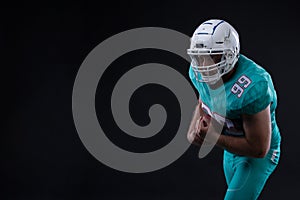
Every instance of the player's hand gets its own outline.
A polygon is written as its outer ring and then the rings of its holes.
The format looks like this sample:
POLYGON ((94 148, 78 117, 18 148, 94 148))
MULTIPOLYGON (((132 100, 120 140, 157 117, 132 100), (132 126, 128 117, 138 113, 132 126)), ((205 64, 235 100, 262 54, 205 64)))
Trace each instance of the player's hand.
POLYGON ((196 130, 195 133, 197 138, 201 143, 202 144, 205 140, 205 138, 207 134, 209 128, 210 120, 209 118, 202 116, 197 120, 197 121, 195 129, 196 130))
POLYGON ((193 144, 199 146, 201 146, 203 144, 205 136, 206 136, 207 131, 209 127, 209 120, 202 116, 200 116, 200 118, 196 121, 195 126, 193 129, 194 130, 190 132, 188 136, 188 140, 193 144))
POLYGON ((197 121, 195 129, 195 138, 198 145, 207 144, 205 145, 215 144, 219 137, 219 135, 217 132, 217 130, 221 128, 219 124, 212 118, 209 116, 202 116, 204 117, 200 117, 197 121))

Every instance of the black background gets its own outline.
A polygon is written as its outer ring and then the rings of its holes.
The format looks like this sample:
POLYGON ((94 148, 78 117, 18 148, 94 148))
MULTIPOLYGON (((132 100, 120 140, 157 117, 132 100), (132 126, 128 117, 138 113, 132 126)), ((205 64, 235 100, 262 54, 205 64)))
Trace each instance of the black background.
MULTIPOLYGON (((261 199, 270 199, 297 198, 300 174, 298 170, 300 166, 298 142, 300 138, 297 124, 299 109, 298 105, 299 41, 299 7, 296 2, 286 1, 279 2, 253 1, 125 1, 115 0, 95 3, 66 1, 62 2, 13 3, 1 5, 1 51, 2 63, 1 67, 3 127, 1 133, 1 155, 0 181, 1 199, 222 199, 226 189, 225 180, 222 169, 222 150, 216 148, 206 157, 200 160, 197 156, 198 149, 192 146, 176 161, 165 168, 151 173, 137 174, 124 173, 110 168, 97 161, 85 148, 78 137, 72 117, 72 90, 77 71, 85 58, 92 49, 109 37, 128 29, 153 26, 172 29, 190 36, 200 23, 211 18, 222 18, 232 24, 240 34, 241 52, 266 68, 272 76, 278 95, 277 119, 282 133, 282 151, 280 163, 261 194, 261 199)), ((140 50, 121 57, 113 63, 104 75, 96 96, 96 111, 106 113, 105 117, 99 120, 108 131, 113 142, 131 151, 145 152, 160 148, 166 144, 174 135, 178 127, 179 111, 178 103, 172 93, 166 88, 156 85, 146 85, 134 93, 130 106, 133 119, 138 124, 143 125, 147 124, 148 107, 154 103, 162 103, 168 112, 168 121, 163 130, 154 138, 143 141, 128 137, 116 127, 108 111, 110 90, 121 75, 134 66, 154 61, 169 65, 180 72, 187 78, 188 63, 169 53, 155 50, 140 50)))

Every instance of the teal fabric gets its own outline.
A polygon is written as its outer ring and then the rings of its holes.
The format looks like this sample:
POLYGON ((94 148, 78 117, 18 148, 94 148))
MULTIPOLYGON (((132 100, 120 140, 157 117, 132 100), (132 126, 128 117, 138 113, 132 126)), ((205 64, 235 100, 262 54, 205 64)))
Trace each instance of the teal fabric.
MULTIPOLYGON (((243 135, 241 114, 254 114, 261 111, 271 104, 270 108, 272 127, 272 131, 271 148, 276 148, 280 146, 281 138, 279 129, 276 122, 276 117, 275 110, 277 106, 277 95, 270 75, 267 71, 245 56, 244 55, 240 55, 237 65, 237 69, 232 78, 221 87, 216 89, 211 89, 206 83, 197 81, 196 76, 191 66, 189 70, 189 76, 193 84, 199 93, 199 97, 207 109, 210 115, 224 125, 223 134, 234 135, 238 136, 243 135)), ((197 79, 201 80, 201 76, 199 73, 197 79)))
POLYGON ((279 157, 280 153, 276 150, 272 149, 269 153, 265 158, 251 158, 237 155, 224 151, 224 157, 223 162, 224 172, 228 188, 225 195, 225 200, 234 200, 238 199, 249 200, 253 200, 257 199, 263 188, 267 180, 272 173, 276 168, 277 164, 268 158, 275 156, 279 157))
POLYGON ((240 55, 235 72, 229 81, 225 82, 224 85, 216 89, 212 89, 205 83, 197 80, 201 80, 201 75, 193 73, 192 66, 189 70, 189 76, 194 86, 197 90, 200 98, 203 104, 202 109, 209 115, 224 125, 222 134, 240 137, 244 136, 241 114, 255 114, 265 109, 270 103, 270 109, 272 128, 271 147, 265 158, 251 158, 237 155, 224 151, 223 165, 228 189, 225 196, 225 200, 236 199, 257 199, 267 180, 278 164, 280 155, 280 146, 281 138, 279 129, 276 122, 276 116, 275 111, 277 104, 277 95, 270 75, 267 71, 245 56, 240 55))

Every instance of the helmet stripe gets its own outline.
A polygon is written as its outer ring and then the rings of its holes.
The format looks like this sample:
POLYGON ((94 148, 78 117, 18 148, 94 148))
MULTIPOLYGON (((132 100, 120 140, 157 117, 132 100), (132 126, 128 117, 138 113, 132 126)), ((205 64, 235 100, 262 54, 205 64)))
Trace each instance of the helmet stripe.
POLYGON ((216 25, 213 27, 213 30, 212 35, 213 35, 216 29, 220 24, 224 22, 224 20, 221 21, 216 25))

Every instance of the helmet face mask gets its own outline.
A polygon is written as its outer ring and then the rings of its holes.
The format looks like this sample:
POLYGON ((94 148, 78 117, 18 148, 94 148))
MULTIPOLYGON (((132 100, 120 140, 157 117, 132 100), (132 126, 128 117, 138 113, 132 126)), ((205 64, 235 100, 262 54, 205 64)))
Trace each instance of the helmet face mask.
POLYGON ((220 79, 222 72, 224 69, 226 64, 226 60, 224 58, 224 54, 219 54, 221 53, 215 54, 202 54, 198 52, 194 54, 192 53, 189 54, 191 58, 192 62, 192 68, 196 76, 196 79, 200 79, 197 81, 204 82, 213 83, 219 79, 220 79), (198 78, 200 73, 202 79, 198 78))
POLYGON ((191 65, 194 72, 197 80, 201 82, 205 82, 209 84, 213 84, 217 82, 222 76, 230 71, 234 66, 238 59, 239 55, 239 40, 238 35, 234 28, 226 22, 221 20, 208 20, 200 25, 196 30, 193 35, 191 39, 191 45, 187 52, 191 59, 192 60, 191 65))

